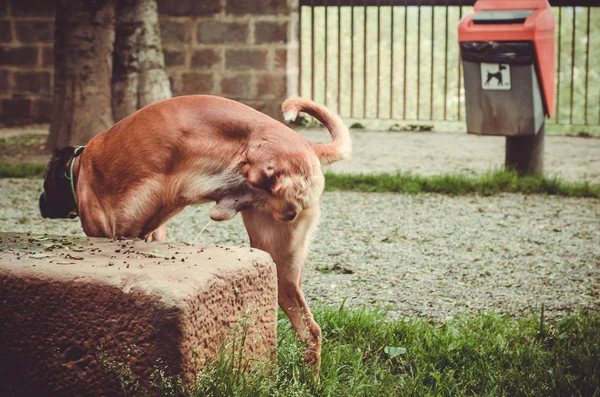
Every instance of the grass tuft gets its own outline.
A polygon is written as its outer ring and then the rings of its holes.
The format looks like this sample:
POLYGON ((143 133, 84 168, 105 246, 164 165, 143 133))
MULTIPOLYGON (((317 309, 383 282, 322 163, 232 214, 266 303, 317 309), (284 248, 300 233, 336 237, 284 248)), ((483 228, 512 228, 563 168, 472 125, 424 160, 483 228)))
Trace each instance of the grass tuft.
POLYGON ((0 164, 0 178, 25 178, 42 177, 45 169, 45 164, 37 163, 22 163, 18 164, 0 164))
POLYGON ((575 197, 600 197, 600 185, 587 182, 564 182, 557 177, 548 177, 532 176, 520 177, 516 172, 500 170, 488 172, 475 176, 456 174, 451 174, 427 176, 414 175, 406 173, 352 174, 346 174, 326 173, 326 191, 386 192, 407 193, 436 193, 452 195, 480 194, 486 196, 502 193, 542 194, 575 197))
MULTIPOLYGON (((600 392, 600 314, 580 312, 566 317, 558 323, 549 326, 541 314, 518 319, 494 313, 458 317, 443 324, 432 324, 420 319, 389 320, 384 311, 350 310, 343 307, 336 309, 322 306, 315 309, 314 314, 323 331, 323 347, 320 380, 315 382, 312 371, 303 364, 301 349, 287 319, 281 312, 278 324, 278 366, 269 370, 256 364, 251 369, 231 347, 221 351, 219 357, 202 373, 193 389, 183 390, 180 383, 161 386, 162 395, 217 396, 384 396, 465 395, 508 396, 572 395, 597 396, 600 392)), ((244 342, 240 339, 232 345, 241 351, 244 342)))
MULTIPOLYGON (((428 176, 415 175, 407 173, 349 174, 326 173, 326 191, 390 192, 415 194, 420 193, 435 193, 451 195, 460 195, 477 194, 488 196, 503 193, 545 194, 572 197, 585 197, 600 198, 600 185, 592 184, 588 181, 578 182, 565 182, 555 176, 551 177, 530 176, 520 177, 516 172, 499 170, 487 172, 476 176, 457 174, 447 174, 428 176)), ((0 164, 0 178, 31 178, 43 176, 45 165, 36 163, 24 163, 22 164, 0 164)))

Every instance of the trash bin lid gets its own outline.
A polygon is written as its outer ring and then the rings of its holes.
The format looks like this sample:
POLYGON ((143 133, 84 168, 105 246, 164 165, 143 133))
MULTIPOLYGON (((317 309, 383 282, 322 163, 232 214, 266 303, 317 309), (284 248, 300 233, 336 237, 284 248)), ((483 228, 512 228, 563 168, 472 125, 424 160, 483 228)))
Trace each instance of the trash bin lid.
POLYGON ((496 10, 490 11, 482 11, 475 13, 472 18, 473 24, 522 24, 535 10, 496 10))

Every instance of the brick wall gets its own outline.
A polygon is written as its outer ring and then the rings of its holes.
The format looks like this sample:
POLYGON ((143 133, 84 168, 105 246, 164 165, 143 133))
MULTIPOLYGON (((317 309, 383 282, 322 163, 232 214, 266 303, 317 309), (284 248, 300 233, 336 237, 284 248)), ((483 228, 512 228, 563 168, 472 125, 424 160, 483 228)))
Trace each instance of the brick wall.
POLYGON ((54 21, 54 2, 41 0, 0 0, 0 122, 7 124, 41 122, 51 121, 52 113, 53 45, 54 21))
MULTIPOLYGON (((162 41, 166 64, 174 95, 212 94, 237 99, 279 119, 281 102, 288 96, 297 95, 297 0, 158 0, 162 41)), ((52 115, 53 46, 54 14, 53 2, 45 0, 0 0, 0 122, 7 125, 51 121, 52 115)))

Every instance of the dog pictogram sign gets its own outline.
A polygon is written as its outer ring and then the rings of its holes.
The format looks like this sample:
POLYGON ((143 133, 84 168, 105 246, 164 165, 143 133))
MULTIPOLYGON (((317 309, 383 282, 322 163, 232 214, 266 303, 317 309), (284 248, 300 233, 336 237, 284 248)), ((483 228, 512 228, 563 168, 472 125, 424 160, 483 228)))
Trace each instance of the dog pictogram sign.
POLYGON ((481 70, 482 90, 511 90, 511 84, 510 65, 506 64, 486 63, 481 63, 481 70))

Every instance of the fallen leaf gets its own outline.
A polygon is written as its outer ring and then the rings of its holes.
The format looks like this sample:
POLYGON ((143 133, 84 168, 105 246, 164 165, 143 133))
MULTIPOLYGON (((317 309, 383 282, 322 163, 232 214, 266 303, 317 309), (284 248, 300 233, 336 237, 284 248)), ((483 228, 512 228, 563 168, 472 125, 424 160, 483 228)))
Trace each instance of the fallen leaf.
POLYGON ((153 258, 166 258, 166 256, 162 254, 158 251, 156 250, 154 250, 150 252, 149 256, 153 258))
POLYGON ((354 270, 349 267, 345 266, 343 266, 338 263, 333 266, 331 270, 335 271, 339 271, 343 273, 344 274, 353 274, 355 273, 354 270))
POLYGON ((53 255, 39 253, 37 254, 33 254, 29 255, 29 257, 35 259, 39 259, 48 258, 52 256, 53 255))
POLYGON ((391 358, 393 358, 397 356, 406 354, 407 350, 406 348, 402 347, 397 347, 387 346, 384 348, 384 352, 391 358))

